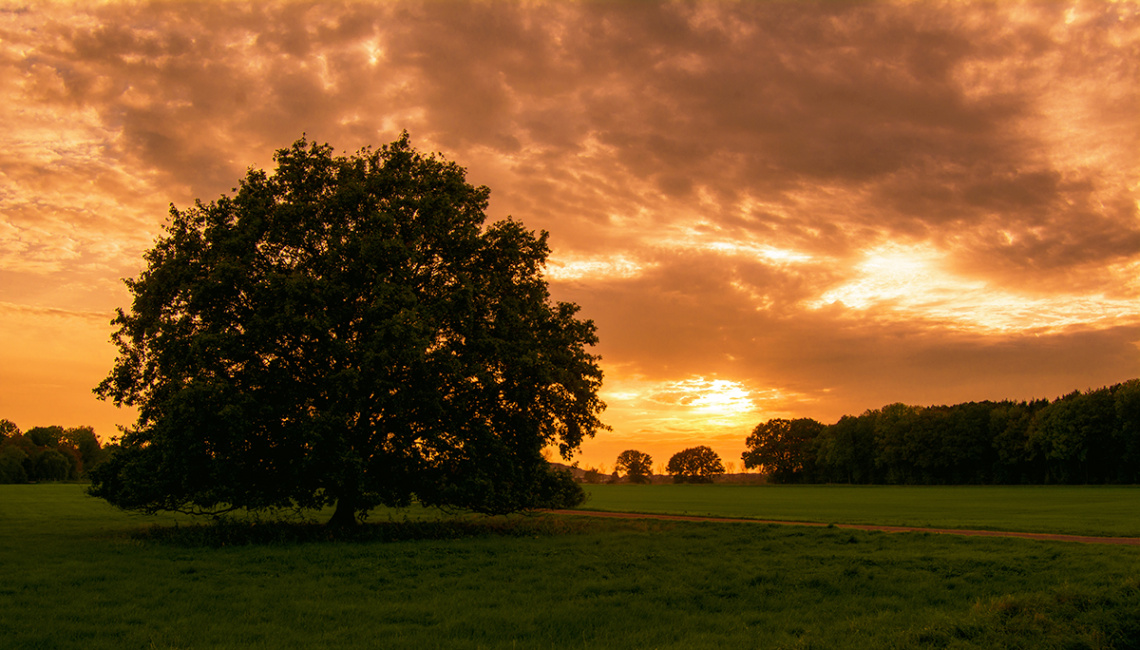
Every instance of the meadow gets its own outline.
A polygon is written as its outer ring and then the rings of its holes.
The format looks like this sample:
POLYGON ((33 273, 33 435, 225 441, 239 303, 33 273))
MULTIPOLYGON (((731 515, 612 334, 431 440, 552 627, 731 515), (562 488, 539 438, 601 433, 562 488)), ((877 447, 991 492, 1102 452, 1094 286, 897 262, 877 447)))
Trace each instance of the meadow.
POLYGON ((734 485, 652 485, 585 485, 589 497, 583 509, 629 512, 699 515, 842 524, 869 524, 939 528, 992 530, 1102 536, 1140 537, 1140 486, 901 486, 785 485, 746 486, 734 485))
POLYGON ((322 541, 319 527, 240 522, 219 528, 202 527, 184 517, 127 515, 84 495, 81 484, 0 485, 0 648, 815 648, 1132 648, 1140 646, 1140 548, 907 533, 898 534, 758 524, 599 520, 577 516, 473 517, 417 509, 373 512, 368 525, 352 540, 322 541))

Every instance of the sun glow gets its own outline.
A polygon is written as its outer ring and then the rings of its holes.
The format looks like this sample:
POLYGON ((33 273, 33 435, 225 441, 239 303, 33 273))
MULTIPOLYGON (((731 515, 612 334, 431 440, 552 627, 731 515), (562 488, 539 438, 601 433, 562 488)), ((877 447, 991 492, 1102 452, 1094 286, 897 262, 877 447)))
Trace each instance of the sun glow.
POLYGON ((664 429, 694 431, 712 427, 727 427, 751 426, 761 412, 755 398, 760 394, 741 381, 694 376, 686 379, 667 381, 652 381, 636 378, 615 378, 603 396, 609 406, 607 413, 624 422, 618 428, 640 429, 645 432, 664 429))
POLYGON ((678 403, 691 409, 695 412, 722 415, 731 415, 752 412, 756 408, 750 397, 750 392, 739 382, 719 379, 707 380, 702 377, 672 383, 665 393, 676 397, 678 403))
POLYGON ((814 400, 787 388, 755 385, 751 382, 708 375, 696 375, 668 380, 654 380, 638 374, 627 374, 627 368, 617 366, 609 370, 601 396, 608 406, 603 419, 613 430, 583 445, 584 463, 610 463, 615 455, 624 449, 635 448, 651 454, 662 464, 674 453, 688 447, 705 444, 712 445, 725 461, 735 461, 743 450, 743 442, 748 432, 760 422, 775 417, 796 417, 799 406, 814 400))
POLYGON ((1129 324, 1140 322, 1133 300, 1108 297, 1102 294, 1080 295, 1058 293, 1046 296, 1033 296, 978 280, 963 278, 945 268, 946 254, 931 247, 891 245, 868 250, 862 262, 855 266, 853 276, 848 282, 832 289, 807 305, 814 310, 838 304, 857 312, 873 312, 880 318, 887 320, 928 320, 940 322, 952 328, 987 333, 1005 333, 1018 331, 1053 332, 1076 326, 1129 324))

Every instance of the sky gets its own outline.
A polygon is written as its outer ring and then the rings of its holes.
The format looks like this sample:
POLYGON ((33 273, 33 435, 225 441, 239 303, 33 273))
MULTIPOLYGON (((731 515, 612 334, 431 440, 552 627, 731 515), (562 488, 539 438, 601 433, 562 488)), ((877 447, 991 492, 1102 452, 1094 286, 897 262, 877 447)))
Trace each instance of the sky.
POLYGON ((553 299, 576 302, 598 328, 608 430, 585 442, 576 461, 607 470, 625 448, 650 453, 658 470, 680 449, 708 444, 736 471, 748 432, 770 418, 812 417, 824 423, 896 402, 922 406, 988 399, 1052 398, 1140 377, 1140 2, 701 2, 49 3, 0 1, 0 357, 0 415, 22 427, 91 425, 106 440, 135 415, 95 399, 91 391, 113 364, 110 318, 131 299, 122 282, 143 270, 142 255, 161 233, 169 209, 228 194, 250 167, 271 169, 273 153, 304 135, 344 153, 393 141, 406 129, 417 150, 439 153, 467 168, 470 183, 491 187, 488 221, 512 217, 549 234, 552 251, 546 271, 553 299))

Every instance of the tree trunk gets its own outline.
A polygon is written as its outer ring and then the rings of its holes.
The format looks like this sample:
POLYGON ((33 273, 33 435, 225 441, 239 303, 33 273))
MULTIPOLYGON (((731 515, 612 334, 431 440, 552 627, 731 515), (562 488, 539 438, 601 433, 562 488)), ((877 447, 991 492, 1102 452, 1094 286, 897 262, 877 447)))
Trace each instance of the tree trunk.
POLYGON ((327 523, 327 526, 334 528, 351 528, 356 526, 358 522, 356 516, 356 509, 355 505, 356 501, 354 498, 341 496, 343 497, 338 498, 336 509, 333 515, 327 523))

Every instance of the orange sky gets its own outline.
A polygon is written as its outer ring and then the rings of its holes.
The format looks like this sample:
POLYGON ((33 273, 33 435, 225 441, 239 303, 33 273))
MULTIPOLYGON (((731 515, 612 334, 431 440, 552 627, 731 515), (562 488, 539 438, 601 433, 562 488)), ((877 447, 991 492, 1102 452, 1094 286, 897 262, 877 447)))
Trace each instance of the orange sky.
POLYGON ((611 431, 584 444, 581 463, 611 467, 619 451, 637 447, 662 465, 681 448, 707 443, 736 466, 750 428, 771 417, 812 417, 825 422, 892 402, 926 405, 992 398, 1051 398, 1140 375, 1140 3, 689 3, 113 3, 77 6, 0 0, 0 380, 0 414, 21 426, 90 424, 105 438, 134 418, 91 396, 113 361, 108 320, 129 298, 119 279, 136 274, 172 203, 181 206, 229 192, 249 166, 270 167, 272 152, 305 134, 345 152, 392 141, 406 128, 420 150, 438 151, 468 168, 470 181, 492 187, 490 219, 512 215, 533 229, 550 230, 553 255, 547 272, 555 299, 576 301, 598 325, 611 431))

